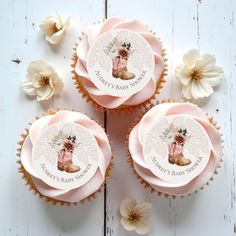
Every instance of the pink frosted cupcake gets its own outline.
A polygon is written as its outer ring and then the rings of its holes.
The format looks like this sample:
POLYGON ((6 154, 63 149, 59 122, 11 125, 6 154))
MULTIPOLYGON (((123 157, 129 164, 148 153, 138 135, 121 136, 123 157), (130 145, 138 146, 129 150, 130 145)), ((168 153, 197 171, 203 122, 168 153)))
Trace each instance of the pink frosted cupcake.
POLYGON ((76 86, 86 100, 94 105, 101 110, 113 111, 128 110, 140 107, 146 104, 159 93, 165 81, 163 78, 166 75, 167 67, 165 63, 165 51, 162 47, 162 43, 154 35, 148 28, 138 21, 134 20, 130 21, 120 18, 113 17, 101 23, 90 26, 83 32, 78 45, 74 48, 75 52, 73 56, 73 77, 76 86))
POLYGON ((45 197, 47 201, 53 204, 59 203, 62 205, 66 203, 75 203, 95 197, 95 193, 100 190, 110 169, 111 153, 111 148, 107 136, 102 127, 92 120, 86 115, 78 112, 62 110, 50 113, 34 121, 22 136, 23 140, 19 142, 18 156, 21 158, 17 161, 20 165, 19 171, 22 173, 27 185, 36 193, 41 197, 45 197))
POLYGON ((142 179, 142 183, 153 191, 173 196, 182 196, 190 194, 200 189, 211 180, 213 175, 218 167, 222 157, 222 144, 221 135, 217 126, 213 119, 208 117, 200 108, 193 104, 189 103, 177 103, 172 102, 168 103, 162 103, 151 108, 134 126, 129 135, 129 147, 130 161, 138 177, 142 179))

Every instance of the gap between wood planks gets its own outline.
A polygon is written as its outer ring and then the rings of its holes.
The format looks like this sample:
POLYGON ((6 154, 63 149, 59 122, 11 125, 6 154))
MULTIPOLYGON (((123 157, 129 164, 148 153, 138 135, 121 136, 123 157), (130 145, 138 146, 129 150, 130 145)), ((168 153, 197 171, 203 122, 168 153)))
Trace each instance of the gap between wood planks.
MULTIPOLYGON (((104 236, 106 236, 107 228, 107 223, 106 225, 107 217, 107 212, 106 208, 107 204, 107 187, 105 182, 104 187, 104 223, 103 227, 104 229, 104 233, 103 231, 104 236)), ((107 19, 108 0, 104 0, 104 18, 107 19)), ((104 118, 103 116, 104 121, 103 121, 105 132, 107 132, 107 113, 108 112, 104 111, 104 118)), ((51 106, 53 109, 54 105, 54 97, 53 95, 52 100, 51 106)))
MULTIPOLYGON (((107 188, 106 183, 105 181, 104 188, 104 224, 103 228, 104 232, 103 231, 104 235, 105 236, 106 236, 107 228, 107 209, 106 211, 107 203, 107 188)), ((108 0, 104 0, 104 18, 107 19, 108 2, 108 0)), ((107 132, 107 113, 105 110, 104 115, 104 124, 105 132, 107 132)))

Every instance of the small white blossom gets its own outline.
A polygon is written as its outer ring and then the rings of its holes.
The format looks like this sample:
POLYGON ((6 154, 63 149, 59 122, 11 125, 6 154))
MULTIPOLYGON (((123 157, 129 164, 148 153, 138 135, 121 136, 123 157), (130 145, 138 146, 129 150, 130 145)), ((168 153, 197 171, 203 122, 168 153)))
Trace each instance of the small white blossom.
POLYGON ((58 44, 63 38, 65 34, 66 29, 69 25, 69 18, 65 19, 66 20, 62 19, 59 15, 55 16, 49 16, 44 19, 40 25, 41 30, 45 36, 45 38, 49 43, 54 44, 58 44))
POLYGON ((182 88, 182 92, 185 98, 190 99, 196 99, 210 96, 213 92, 213 87, 218 86, 224 76, 224 72, 222 68, 215 65, 216 64, 216 60, 214 55, 206 54, 200 55, 199 50, 192 49, 183 56, 183 64, 178 66, 177 67, 175 72, 176 78, 180 81, 182 88))
POLYGON ((150 221, 151 214, 152 210, 152 207, 151 203, 146 202, 138 203, 137 204, 135 200, 127 198, 128 199, 124 199, 121 203, 120 209, 121 219, 121 224, 126 230, 130 231, 135 230, 137 234, 143 235, 149 232, 151 226, 150 221))
POLYGON ((59 78, 57 74, 51 66, 46 64, 42 61, 40 60, 36 60, 38 61, 33 61, 29 64, 26 77, 22 82, 22 86, 25 93, 30 96, 36 96, 38 101, 47 100, 51 98, 54 94, 58 94, 62 89, 63 87, 63 83, 61 79, 59 78))

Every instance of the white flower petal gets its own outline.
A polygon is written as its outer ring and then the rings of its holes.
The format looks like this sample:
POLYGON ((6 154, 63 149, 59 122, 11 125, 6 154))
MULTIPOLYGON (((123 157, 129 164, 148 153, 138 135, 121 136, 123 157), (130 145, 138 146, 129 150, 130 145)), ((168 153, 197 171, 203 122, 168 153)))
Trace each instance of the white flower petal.
POLYGON ((35 96, 36 94, 36 90, 33 88, 25 88, 24 91, 27 95, 31 96, 35 96))
POLYGON ((37 100, 39 101, 43 100, 47 100, 51 98, 52 97, 54 93, 53 89, 51 89, 49 85, 47 85, 41 88, 37 89, 36 94, 37 92, 37 100))
POLYGON ((26 94, 30 96, 34 96, 36 95, 36 91, 32 84, 32 82, 27 80, 23 80, 21 83, 23 88, 23 90, 26 94))
POLYGON ((182 92, 185 98, 190 99, 192 98, 191 91, 192 79, 189 84, 185 86, 182 86, 182 92))
POLYGON ((59 94, 62 90, 64 86, 64 84, 61 79, 57 79, 56 82, 54 79, 54 85, 53 85, 55 90, 55 94, 59 94))
POLYGON ((211 71, 214 66, 215 66, 216 60, 214 55, 206 54, 204 54, 200 59, 196 61, 195 66, 196 69, 202 72, 207 72, 211 71))
POLYGON ((202 97, 200 92, 199 91, 197 83, 194 81, 192 81, 191 90, 191 94, 194 99, 199 99, 197 98, 202 97))
POLYGON ((181 84, 185 85, 189 84, 189 83, 191 80, 190 76, 192 72, 192 67, 188 67, 185 65, 184 65, 181 67, 181 71, 180 68, 176 69, 176 72, 175 77, 179 80, 181 84))
POLYGON ((143 216, 141 217, 149 217, 151 215, 152 209, 152 204, 147 202, 142 202, 144 203, 140 203, 135 206, 134 211, 135 212, 136 212, 141 215, 143 216))
POLYGON ((213 70, 205 73, 202 73, 203 79, 209 83, 209 85, 214 86, 212 87, 219 85, 219 83, 223 80, 224 76, 224 72, 222 68, 220 67, 216 67, 216 66, 212 69, 213 70))
POLYGON ((45 38, 49 43, 53 44, 57 44, 62 41, 63 37, 64 37, 66 28, 69 26, 69 18, 68 18, 65 20, 62 19, 58 13, 57 16, 50 16, 44 19, 41 24, 40 26, 41 30, 45 36, 45 38))
POLYGON ((69 17, 65 20, 64 25, 65 30, 70 24, 70 17, 69 17))
POLYGON ((135 225, 130 222, 129 219, 125 218, 127 217, 122 217, 121 220, 121 224, 126 230, 131 231, 135 229, 135 225))
POLYGON ((27 74, 25 79, 22 82, 22 87, 26 94, 33 96, 37 96, 37 101, 46 100, 50 98, 55 94, 57 94, 61 91, 63 87, 63 83, 61 79, 59 78, 57 74, 51 66, 46 64, 42 61, 38 60, 39 61, 34 61, 30 63, 27 70, 28 74, 27 74))
POLYGON ((187 77, 180 77, 180 79, 179 79, 181 83, 181 84, 186 85, 187 85, 191 82, 191 78, 187 77))
POLYGON ((186 64, 188 66, 192 66, 194 65, 196 60, 200 58, 200 54, 198 50, 194 49, 193 49, 189 51, 185 54, 184 53, 183 60, 184 64, 186 64))
POLYGON ((44 34, 45 35, 53 35, 51 34, 55 33, 54 28, 55 26, 57 30, 60 30, 63 26, 63 24, 60 18, 57 17, 59 16, 50 16, 46 18, 45 18, 40 25, 40 27, 42 31, 44 34))
POLYGON ((51 23, 47 22, 42 22, 39 27, 40 27, 41 30, 44 35, 52 35, 53 33, 51 25, 53 25, 51 23))
POLYGON ((55 22, 55 25, 58 30, 59 31, 63 29, 64 28, 63 23, 61 20, 57 22, 55 22))
POLYGON ((198 85, 200 89, 204 95, 203 97, 207 97, 211 95, 213 92, 212 86, 208 84, 208 82, 202 79, 203 80, 200 80, 198 85))
POLYGON ((40 71, 44 71, 45 64, 44 62, 40 60, 35 60, 37 61, 32 61, 29 65, 27 69, 28 74, 32 75, 36 73, 38 74, 40 71))
POLYGON ((151 227, 150 219, 148 218, 144 218, 146 219, 142 219, 135 224, 135 230, 138 234, 143 235, 149 232, 151 227))
POLYGON ((134 209, 137 203, 136 202, 134 199, 127 198, 125 199, 121 202, 120 210, 120 214, 124 217, 129 217, 130 214, 134 209))
MULTIPOLYGON (((33 74, 31 77, 31 79, 33 87, 37 89, 38 88, 40 88, 41 84, 40 86, 40 82, 41 76, 38 74, 33 74)), ((29 78, 29 75, 28 76, 29 78)))
POLYGON ((194 67, 190 67, 186 65, 184 65, 181 72, 181 75, 186 77, 190 77, 191 73, 192 74, 194 67))
POLYGON ((213 87, 218 85, 222 80, 224 76, 224 72, 222 68, 215 65, 216 63, 216 59, 214 55, 209 54, 205 54, 201 56, 197 50, 192 50, 187 53, 184 56, 182 65, 176 67, 175 76, 180 81, 182 89, 183 96, 188 99, 206 97, 213 93, 213 87))
POLYGON ((50 35, 46 35, 45 38, 49 43, 53 44, 57 44, 62 41, 63 37, 64 39, 65 29, 63 29, 59 31, 54 34, 50 35))
POLYGON ((200 81, 193 81, 191 88, 191 93, 193 98, 196 99, 200 98, 207 97, 211 94, 213 93, 213 91, 212 87, 207 84, 207 83, 202 80, 198 80, 200 81))

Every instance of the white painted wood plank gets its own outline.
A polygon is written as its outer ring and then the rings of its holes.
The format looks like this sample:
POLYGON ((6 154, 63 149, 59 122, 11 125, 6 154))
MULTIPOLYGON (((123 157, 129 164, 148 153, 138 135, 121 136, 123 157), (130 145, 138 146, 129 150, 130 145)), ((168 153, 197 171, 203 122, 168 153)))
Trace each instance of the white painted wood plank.
POLYGON ((63 108, 74 109, 84 112, 103 123, 102 114, 97 112, 89 105, 87 105, 75 89, 71 78, 70 67, 72 52, 72 48, 82 28, 100 19, 104 14, 104 1, 96 1, 96 5, 93 0, 69 2, 65 0, 59 1, 54 0, 45 2, 29 0, 21 1, 5 0, 0 2, 1 18, 0 24, 1 32, 1 37, 0 42, 1 48, 0 65, 1 79, 0 94, 1 140, 0 159, 2 162, 2 169, 0 175, 1 196, 0 197, 0 235, 37 236, 46 235, 59 235, 63 236, 70 235, 103 235, 103 193, 98 194, 96 200, 82 206, 62 207, 58 206, 54 207, 46 203, 27 190, 21 177, 17 172, 16 155, 15 157, 16 143, 27 122, 36 115, 48 109, 53 105, 52 101, 40 105, 37 101, 27 98, 21 89, 20 82, 26 73, 26 69, 30 61, 37 59, 42 59, 53 66, 64 80, 65 86, 62 96, 54 99, 54 106, 63 108), (46 43, 39 30, 39 24, 42 19, 49 15, 56 14, 57 11, 61 16, 71 16, 71 25, 64 40, 61 45, 54 49, 46 43), (19 65, 10 61, 17 58, 21 60, 19 65))
POLYGON ((183 199, 169 200, 147 192, 132 175, 132 170, 127 166, 124 140, 135 115, 124 116, 108 115, 108 132, 110 133, 116 158, 111 180, 108 185, 108 235, 134 235, 134 233, 124 231, 120 225, 119 206, 123 198, 132 197, 138 200, 146 200, 152 202, 154 209, 152 220, 153 227, 149 235, 159 235, 172 236, 177 235, 186 236, 191 234, 204 236, 211 235, 234 235, 235 215, 235 154, 236 140, 234 136, 236 113, 232 106, 235 99, 235 78, 236 74, 235 59, 236 52, 235 47, 235 1, 191 1, 187 0, 183 1, 121 1, 109 0, 108 15, 125 16, 138 19, 147 24, 158 33, 167 49, 169 70, 168 81, 161 93, 160 98, 182 98, 173 78, 175 66, 181 62, 183 53, 192 48, 200 48, 202 52, 209 52, 216 55, 218 64, 225 68, 225 80, 210 99, 200 103, 200 106, 214 116, 222 127, 225 141, 225 163, 211 184, 197 194, 183 199))
MULTIPOLYGON (((236 54, 235 1, 231 0, 223 1, 193 1, 133 1, 123 1, 108 0, 108 15, 118 15, 141 20, 157 31, 163 41, 169 56, 169 71, 168 82, 159 97, 163 98, 168 97, 181 98, 180 94, 176 89, 176 82, 172 80, 174 67, 179 63, 184 52, 193 47, 200 47, 202 51, 211 52, 215 54, 219 63, 225 68, 226 81, 208 101, 200 105, 216 118, 223 128, 225 143, 225 163, 219 174, 211 185, 196 195, 184 199, 170 200, 147 193, 134 177, 126 161, 124 141, 128 128, 133 121, 134 115, 108 115, 108 131, 111 135, 114 151, 116 158, 111 180, 108 185, 107 208, 107 235, 134 235, 124 231, 119 224, 119 213, 118 209, 121 201, 124 197, 130 196, 141 200, 145 199, 152 202, 154 206, 153 220, 153 228, 149 235, 209 235, 233 235, 234 225, 236 221, 235 200, 235 162, 236 140, 233 135, 235 131, 235 110, 233 106, 235 98, 236 54)), ((87 113, 94 118, 102 121, 103 114, 95 112, 93 108, 85 103, 77 93, 72 83, 69 66, 72 48, 68 48, 76 39, 78 31, 84 26, 88 25, 102 17, 104 13, 104 2, 84 1, 75 1, 71 4, 66 1, 51 1, 46 4, 38 1, 5 1, 0 2, 0 8, 3 14, 0 24, 2 30, 1 39, 0 71, 2 76, 0 90, 0 120, 2 127, 0 158, 4 167, 0 175, 1 196, 0 235, 102 235, 103 219, 103 195, 99 194, 97 200, 81 207, 52 207, 25 190, 24 184, 16 172, 17 166, 15 162, 15 144, 26 122, 33 116, 52 106, 52 101, 41 106, 34 100, 27 99, 20 89, 20 81, 24 75, 28 64, 31 60, 41 58, 54 66, 66 82, 64 92, 61 97, 54 100, 54 106, 77 109, 87 113), (70 30, 61 46, 54 50, 42 40, 42 36, 39 32, 38 27, 40 20, 56 11, 63 15, 72 17, 70 30), (18 65, 10 61, 18 57, 22 62, 18 65)))

